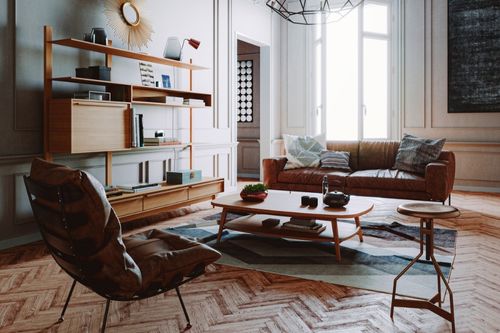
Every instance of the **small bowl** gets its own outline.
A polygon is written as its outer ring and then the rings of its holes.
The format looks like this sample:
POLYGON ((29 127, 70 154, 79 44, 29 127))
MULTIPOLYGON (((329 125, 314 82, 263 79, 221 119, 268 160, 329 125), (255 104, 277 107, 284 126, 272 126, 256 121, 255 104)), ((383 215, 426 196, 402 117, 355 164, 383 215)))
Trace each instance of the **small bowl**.
POLYGON ((254 202, 262 202, 267 198, 268 194, 267 192, 262 192, 246 193, 242 191, 241 193, 240 191, 240 196, 243 201, 254 202))

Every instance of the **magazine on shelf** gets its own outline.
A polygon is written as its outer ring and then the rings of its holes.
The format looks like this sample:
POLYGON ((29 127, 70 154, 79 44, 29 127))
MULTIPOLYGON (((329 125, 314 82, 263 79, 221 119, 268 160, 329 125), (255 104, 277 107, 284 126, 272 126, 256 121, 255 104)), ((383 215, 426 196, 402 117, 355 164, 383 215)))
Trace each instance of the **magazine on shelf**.
POLYGON ((314 225, 310 226, 305 226, 299 225, 289 222, 285 222, 281 227, 281 229, 288 230, 310 233, 318 234, 322 232, 326 229, 326 226, 320 223, 315 223, 314 225))
POLYGON ((160 184, 158 183, 137 183, 133 184, 128 184, 118 185, 117 188, 124 192, 132 193, 150 190, 160 188, 160 184))

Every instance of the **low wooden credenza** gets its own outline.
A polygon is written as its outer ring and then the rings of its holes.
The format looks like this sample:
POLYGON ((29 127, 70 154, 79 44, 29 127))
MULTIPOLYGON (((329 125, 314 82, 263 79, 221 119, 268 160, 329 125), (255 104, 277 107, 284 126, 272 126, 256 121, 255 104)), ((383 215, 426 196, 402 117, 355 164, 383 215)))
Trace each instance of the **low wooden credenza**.
POLYGON ((125 222, 171 210, 181 207, 212 199, 214 199, 216 194, 224 191, 224 178, 205 178, 202 181, 188 184, 178 185, 169 185, 163 182, 161 187, 153 190, 135 193, 126 193, 119 196, 109 197, 108 199, 119 218, 121 222, 125 222))

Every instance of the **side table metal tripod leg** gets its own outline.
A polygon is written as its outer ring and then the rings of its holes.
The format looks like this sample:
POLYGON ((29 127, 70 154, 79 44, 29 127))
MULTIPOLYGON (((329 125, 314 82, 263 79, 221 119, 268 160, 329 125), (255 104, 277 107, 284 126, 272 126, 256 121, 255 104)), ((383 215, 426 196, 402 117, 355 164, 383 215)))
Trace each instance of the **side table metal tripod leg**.
POLYGON ((423 235, 424 237, 423 226, 423 219, 421 219, 420 222, 420 251, 418 255, 396 276, 393 283, 393 287, 390 316, 393 320, 395 302, 396 298, 397 285, 397 281, 418 261, 423 254, 424 250, 424 240, 423 235))

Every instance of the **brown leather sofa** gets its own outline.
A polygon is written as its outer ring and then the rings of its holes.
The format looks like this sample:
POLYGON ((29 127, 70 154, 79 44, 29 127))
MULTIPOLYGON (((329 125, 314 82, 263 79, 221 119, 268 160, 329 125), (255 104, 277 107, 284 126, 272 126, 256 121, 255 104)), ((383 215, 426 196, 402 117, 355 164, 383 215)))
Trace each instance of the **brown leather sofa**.
POLYGON ((313 192, 321 192, 321 185, 324 174, 328 176, 330 189, 338 189, 353 195, 423 200, 438 201, 443 202, 449 197, 453 187, 455 172, 455 157, 452 151, 442 151, 437 161, 428 164, 423 175, 392 169, 399 146, 399 141, 328 141, 327 150, 344 151, 350 152, 350 164, 351 172, 322 168, 305 168, 284 170, 287 159, 283 157, 269 158, 263 160, 264 183, 271 189, 313 192))

